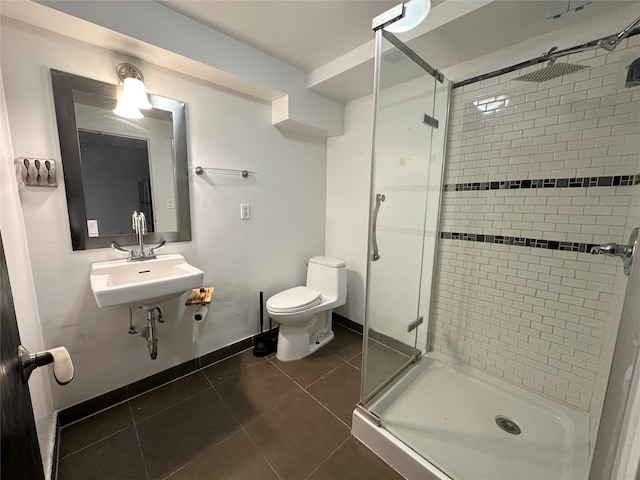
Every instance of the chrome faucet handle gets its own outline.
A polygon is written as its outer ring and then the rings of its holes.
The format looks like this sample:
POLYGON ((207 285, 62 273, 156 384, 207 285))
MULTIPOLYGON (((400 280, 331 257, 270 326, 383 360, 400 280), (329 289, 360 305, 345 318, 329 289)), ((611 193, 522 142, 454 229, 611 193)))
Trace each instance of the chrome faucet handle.
POLYGON ((615 248, 615 244, 609 243, 610 244, 605 244, 597 246, 593 246, 590 251, 591 254, 610 254, 615 248))
POLYGON ((155 256, 155 252, 158 250, 162 248, 166 245, 166 240, 164 239, 162 239, 160 243, 154 247, 151 248, 148 255, 151 256, 155 256))
POLYGON ((134 256, 134 254, 133 249, 128 250, 119 246, 114 240, 112 243, 111 241, 111 248, 112 248, 118 252, 125 253, 130 257, 130 258, 134 256))
POLYGON ((132 213, 131 222, 132 220, 132 230, 135 232, 137 232, 137 224, 138 212, 134 210, 132 213))
POLYGON ((629 255, 632 249, 630 246, 617 244, 618 243, 608 243, 597 246, 593 246, 590 251, 591 254, 603 254, 609 256, 619 256, 623 257, 629 255))
POLYGON ((590 254, 603 254, 609 256, 620 257, 623 262, 625 275, 629 276, 634 256, 636 252, 639 239, 640 228, 636 227, 633 230, 629 238, 627 245, 623 245, 612 242, 600 245, 594 245, 590 250, 590 254))

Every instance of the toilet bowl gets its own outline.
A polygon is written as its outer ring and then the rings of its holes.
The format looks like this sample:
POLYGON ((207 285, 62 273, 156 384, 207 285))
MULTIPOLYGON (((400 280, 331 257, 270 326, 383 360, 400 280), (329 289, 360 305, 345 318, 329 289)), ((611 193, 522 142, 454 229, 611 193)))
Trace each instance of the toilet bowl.
POLYGON ((277 358, 282 361, 298 360, 312 353, 326 344, 335 337, 331 327, 332 309, 344 304, 346 300, 346 269, 344 261, 328 257, 313 257, 308 262, 306 285, 294 287, 273 295, 266 301, 266 309, 272 319, 279 324, 277 358))

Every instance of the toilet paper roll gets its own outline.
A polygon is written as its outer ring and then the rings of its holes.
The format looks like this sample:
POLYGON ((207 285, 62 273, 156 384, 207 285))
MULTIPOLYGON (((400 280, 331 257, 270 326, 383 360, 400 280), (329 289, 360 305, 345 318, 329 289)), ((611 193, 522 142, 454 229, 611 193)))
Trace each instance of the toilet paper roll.
POLYGON ((193 325, 192 343, 195 344, 199 344, 200 342, 200 336, 201 322, 194 322, 193 325))
POLYGON ((74 367, 68 351, 65 347, 58 347, 46 351, 52 354, 54 360, 53 367, 54 376, 57 383, 61 385, 66 385, 74 378, 74 367))
POLYGON ((194 321, 199 322, 203 322, 208 312, 208 309, 206 305, 201 305, 196 311, 193 316, 194 321))

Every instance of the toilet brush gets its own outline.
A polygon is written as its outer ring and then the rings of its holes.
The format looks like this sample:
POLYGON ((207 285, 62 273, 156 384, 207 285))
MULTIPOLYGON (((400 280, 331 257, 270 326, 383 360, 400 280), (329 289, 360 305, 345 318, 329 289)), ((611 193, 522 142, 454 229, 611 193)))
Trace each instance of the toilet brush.
POLYGON ((267 355, 272 351, 267 343, 264 338, 263 328, 264 324, 263 313, 263 293, 261 290, 260 295, 260 333, 255 342, 254 346, 253 355, 257 357, 263 357, 267 355))
POLYGON ((272 324, 272 320, 269 316, 269 328, 268 332, 264 336, 264 340, 269 347, 270 351, 276 351, 277 347, 278 335, 278 331, 273 329, 272 324))

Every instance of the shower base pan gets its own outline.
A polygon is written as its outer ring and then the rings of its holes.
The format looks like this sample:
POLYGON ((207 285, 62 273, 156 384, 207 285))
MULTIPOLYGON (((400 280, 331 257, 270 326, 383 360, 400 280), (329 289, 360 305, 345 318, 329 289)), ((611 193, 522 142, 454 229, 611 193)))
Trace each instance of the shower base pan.
POLYGON ((409 480, 586 480, 588 473, 588 416, 578 410, 437 353, 429 353, 369 407, 380 420, 380 428, 366 412, 355 409, 353 417, 353 435, 409 480))

